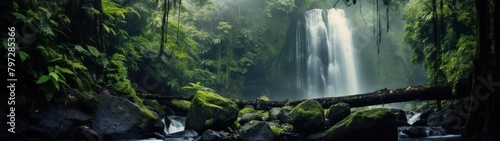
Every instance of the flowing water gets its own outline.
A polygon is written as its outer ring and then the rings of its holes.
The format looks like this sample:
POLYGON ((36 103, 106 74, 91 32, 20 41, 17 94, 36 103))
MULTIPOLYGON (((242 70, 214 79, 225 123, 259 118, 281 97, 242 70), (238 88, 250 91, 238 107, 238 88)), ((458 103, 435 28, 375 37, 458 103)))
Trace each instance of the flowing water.
POLYGON ((420 119, 420 117, 421 113, 417 113, 415 114, 409 118, 408 119, 408 124, 412 125, 414 123, 418 120, 420 119))
POLYGON ((167 120, 169 120, 169 122, 165 122, 165 119, 162 119, 162 122, 167 123, 171 123, 168 126, 166 125, 165 124, 164 131, 167 135, 179 132, 184 131, 186 117, 172 116, 167 116, 167 120))
POLYGON ((327 10, 313 9, 305 12, 304 19, 298 21, 296 29, 295 45, 294 52, 290 52, 290 55, 281 60, 278 68, 282 76, 282 83, 288 86, 284 89, 294 89, 298 93, 306 94, 303 98, 314 98, 321 97, 340 96, 359 93, 356 65, 356 55, 352 40, 352 33, 349 21, 345 16, 344 11, 340 9, 333 9, 327 10), (285 75, 292 75, 292 77, 285 75))

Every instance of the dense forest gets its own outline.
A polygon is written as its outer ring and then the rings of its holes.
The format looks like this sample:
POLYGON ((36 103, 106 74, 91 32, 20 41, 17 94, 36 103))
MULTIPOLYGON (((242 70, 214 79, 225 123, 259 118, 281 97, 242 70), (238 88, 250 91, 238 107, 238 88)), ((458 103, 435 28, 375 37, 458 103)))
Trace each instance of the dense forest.
MULTIPOLYGON (((0 5, 2 56, 2 78, 7 78, 7 83, 15 79, 15 95, 10 89, 10 97, 16 97, 12 105, 8 95, 2 96, 9 104, 2 108, 1 115, 8 115, 11 107, 16 107, 18 132, 35 135, 24 137, 18 134, 15 138, 23 140, 34 140, 76 138, 83 139, 80 134, 64 136, 63 124, 47 133, 26 125, 39 125, 45 127, 44 117, 32 114, 62 107, 73 107, 92 118, 73 117, 71 126, 82 125, 76 129, 86 131, 102 124, 97 122, 106 109, 116 112, 113 108, 107 109, 106 103, 119 103, 123 100, 132 102, 139 109, 127 111, 127 119, 131 115, 139 121, 136 129, 127 131, 128 136, 105 133, 104 129, 93 129, 106 139, 158 137, 150 133, 163 130, 159 120, 174 112, 178 115, 187 116, 186 127, 195 130, 201 135, 207 129, 223 130, 233 134, 242 127, 242 108, 225 102, 244 100, 267 101, 309 99, 318 97, 309 97, 297 88, 299 65, 289 64, 299 55, 296 46, 300 43, 301 27, 306 12, 315 9, 322 9, 325 23, 334 21, 326 18, 325 10, 343 10, 351 29, 358 81, 357 93, 321 95, 325 97, 341 96, 408 87, 429 83, 450 85, 454 93, 467 93, 468 97, 456 100, 423 102, 436 104, 439 110, 451 103, 462 106, 466 111, 460 126, 465 126, 461 138, 467 140, 491 140, 498 139, 497 119, 500 76, 498 38, 499 29, 498 2, 493 0, 410 0, 406 1, 390 0, 359 1, 354 0, 99 0, 1 0, 0 5), (224 109, 207 110, 194 108, 207 102, 224 109), (158 97, 170 97, 181 98, 165 102, 144 98, 152 95, 158 97), (196 115, 204 125, 219 125, 198 127, 191 117, 196 115), (226 117, 231 109, 235 109, 237 117, 226 117), (199 115, 205 110, 213 114, 199 115), (224 99, 219 103, 212 99, 224 99)), ((294 131, 311 136, 320 131, 325 133, 320 140, 348 139, 340 134, 352 135, 347 129, 332 129, 343 124, 326 125, 315 131, 303 131, 299 128, 314 128, 294 121, 305 117, 300 114, 322 113, 321 119, 330 118, 329 109, 314 109, 318 102, 306 100, 298 104, 288 105, 279 109, 290 113, 290 122, 282 125, 269 125, 277 141, 288 132, 294 131), (287 110, 286 106, 294 106, 305 109, 291 108, 287 110)), ((355 120, 356 116, 367 117, 385 116, 388 111, 371 109, 352 114, 343 120, 355 120)), ((272 118, 272 111, 254 111, 263 119, 272 118)), ((377 122, 385 126, 386 118, 375 118, 377 122)), ((9 133, 2 131, 1 137, 11 137, 9 133)), ((3 123, 2 130, 13 126, 3 123)), ((241 136, 245 136, 247 132, 242 131, 241 136)), ((376 132, 372 134, 387 135, 376 132)))

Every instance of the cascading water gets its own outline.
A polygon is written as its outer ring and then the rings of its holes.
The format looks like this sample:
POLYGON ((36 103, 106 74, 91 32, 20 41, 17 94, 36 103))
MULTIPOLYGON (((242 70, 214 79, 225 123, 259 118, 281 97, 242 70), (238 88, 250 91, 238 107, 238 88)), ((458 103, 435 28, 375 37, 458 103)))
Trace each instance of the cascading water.
POLYGON ((170 134, 179 132, 184 131, 186 117, 172 116, 167 116, 167 118, 168 122, 164 121, 166 120, 164 119, 161 120, 165 123, 169 123, 169 125, 166 125, 164 129, 164 132, 168 135, 170 134))
POLYGON ((286 57, 280 59, 279 66, 281 81, 286 88, 284 89, 294 89, 298 93, 306 94, 305 98, 312 98, 332 96, 339 96, 359 93, 356 66, 356 59, 353 46, 351 29, 348 20, 345 16, 344 11, 340 9, 331 9, 326 11, 318 9, 314 9, 305 12, 303 21, 298 21, 296 29, 295 46, 294 51, 290 51, 286 57), (290 80, 290 76, 285 75, 294 75, 295 80, 290 80))

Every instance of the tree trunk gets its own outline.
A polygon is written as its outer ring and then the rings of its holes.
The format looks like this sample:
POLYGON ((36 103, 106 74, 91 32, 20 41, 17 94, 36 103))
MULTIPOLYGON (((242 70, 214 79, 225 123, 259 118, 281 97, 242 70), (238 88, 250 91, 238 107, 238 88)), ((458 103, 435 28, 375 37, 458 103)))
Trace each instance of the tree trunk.
MULTIPOLYGON (((348 103, 352 107, 360 107, 381 104, 386 104, 390 103, 417 100, 437 100, 452 99, 461 98, 467 96, 467 93, 461 93, 462 92, 468 92, 471 90, 465 89, 460 89, 456 91, 460 93, 452 94, 452 85, 448 84, 425 84, 427 85, 413 86, 407 88, 390 90, 386 89, 373 92, 369 93, 345 96, 337 97, 318 98, 314 99, 320 103, 324 108, 328 108, 332 105, 340 102, 344 102, 348 103)), ((232 100, 237 104, 240 109, 247 105, 251 105, 260 110, 268 110, 274 107, 282 107, 286 105, 294 106, 305 100, 304 98, 303 100, 283 101, 272 101, 250 100, 232 100)), ((191 100, 193 97, 167 97, 163 96, 143 95, 138 95, 144 98, 151 99, 155 99, 159 102, 166 101, 172 99, 178 99, 191 100)), ((459 88, 468 88, 466 86, 471 84, 461 81, 459 88)))
POLYGON ((488 2, 487 0, 475 0, 476 8, 477 24, 476 51, 476 55, 473 64, 474 65, 473 72, 473 82, 471 94, 471 106, 469 110, 470 112, 468 119, 465 126, 465 130, 462 134, 462 139, 467 140, 479 140, 484 139, 485 131, 487 131, 485 124, 487 124, 487 110, 490 105, 489 98, 490 93, 486 92, 482 83, 481 80, 487 78, 491 73, 490 55, 491 47, 489 43, 489 36, 490 20, 488 2))
MULTIPOLYGON (((466 93, 459 93, 455 95, 452 93, 452 89, 451 85, 445 84, 425 84, 427 85, 413 86, 403 89, 399 89, 389 90, 385 89, 369 93, 353 95, 337 97, 318 98, 314 99, 320 103, 324 108, 328 108, 332 105, 342 102, 348 103, 352 107, 360 107, 373 105, 384 104, 417 100, 438 100, 451 99, 462 98, 466 96, 466 93)), ((239 108, 241 108, 247 105, 251 105, 255 107, 255 109, 267 110, 276 107, 281 107, 287 105, 295 106, 306 99, 302 100, 286 101, 271 101, 249 100, 235 100, 239 108)))

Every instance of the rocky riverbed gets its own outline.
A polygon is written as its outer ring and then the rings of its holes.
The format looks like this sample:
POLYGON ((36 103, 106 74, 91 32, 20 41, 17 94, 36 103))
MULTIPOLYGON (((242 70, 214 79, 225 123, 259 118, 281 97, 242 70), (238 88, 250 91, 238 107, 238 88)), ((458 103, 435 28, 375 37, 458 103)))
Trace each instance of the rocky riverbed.
POLYGON ((82 140, 113 140, 132 139, 167 140, 171 139, 180 140, 242 140, 246 141, 263 140, 361 140, 415 140, 451 136, 447 139, 458 139, 463 127, 456 128, 451 120, 457 114, 448 108, 443 110, 435 111, 429 109, 417 112, 385 108, 352 108, 346 103, 339 103, 331 106, 327 109, 323 108, 320 103, 314 100, 306 100, 295 106, 287 105, 266 110, 259 110, 250 105, 240 108, 231 100, 212 92, 198 91, 191 101, 174 99, 165 105, 161 105, 154 100, 144 100, 142 105, 135 104, 125 98, 108 95, 103 95, 93 103, 87 103, 83 106, 78 104, 58 105, 52 105, 37 108, 33 111, 26 113, 26 117, 18 121, 18 134, 13 138, 19 140, 63 140, 67 139, 82 140))

